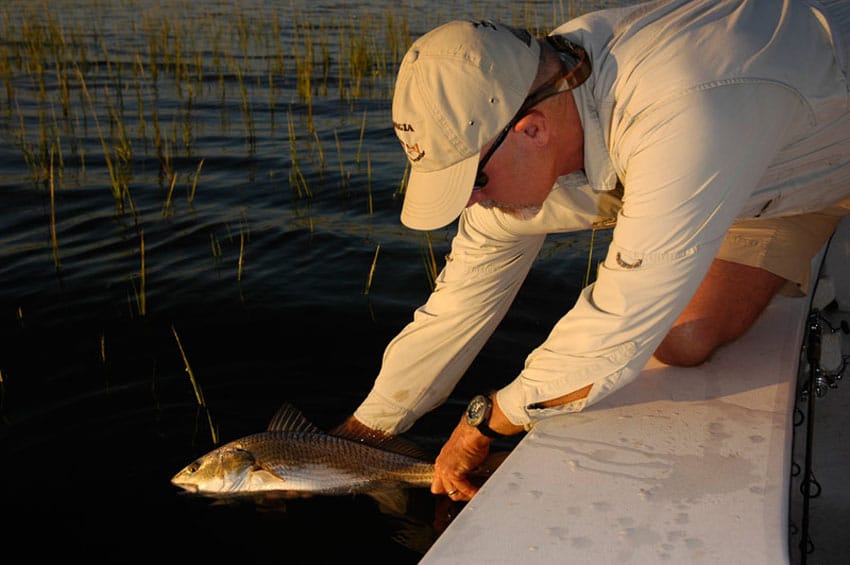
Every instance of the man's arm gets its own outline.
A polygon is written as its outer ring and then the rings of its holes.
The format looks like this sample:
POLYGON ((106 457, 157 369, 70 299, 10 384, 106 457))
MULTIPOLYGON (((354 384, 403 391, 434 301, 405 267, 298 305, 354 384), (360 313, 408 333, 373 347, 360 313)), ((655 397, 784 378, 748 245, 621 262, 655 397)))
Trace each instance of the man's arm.
POLYGON ((414 319, 386 348, 380 373, 371 392, 354 414, 359 423, 390 434, 403 433, 418 418, 445 400, 503 317, 524 280, 548 233, 587 230, 599 225, 610 226, 620 202, 618 194, 598 193, 589 188, 583 173, 560 178, 537 217, 531 220, 520 220, 496 210, 473 206, 466 209, 460 218, 451 253, 427 303, 415 312, 414 319))
POLYGON ((415 311, 413 320, 386 346, 380 372, 370 392, 354 413, 356 420, 369 427, 393 435, 403 433, 419 418, 444 402, 502 320, 524 280, 543 242, 544 235, 509 237, 499 240, 483 235, 467 222, 461 219, 458 233, 452 243, 452 250, 427 302, 415 311))
POLYGON ((614 125, 619 134, 611 153, 625 186, 624 199, 606 258, 599 268, 595 283, 584 290, 575 305, 555 326, 546 341, 530 354, 519 377, 498 392, 498 401, 510 421, 526 427, 543 418, 581 410, 627 384, 638 375, 704 278, 728 228, 748 201, 788 137, 790 128, 805 110, 796 94, 781 86, 756 82, 697 89, 645 109, 621 110, 624 123, 614 125), (592 384, 586 399, 553 408, 544 407, 540 403, 575 391, 592 384))
MULTIPOLYGON (((763 85, 737 86, 692 94, 669 106, 655 118, 643 116, 616 148, 629 169, 620 173, 625 183, 624 202, 609 250, 594 284, 584 289, 575 306, 556 324, 546 341, 530 354, 519 377, 496 393, 491 428, 502 433, 514 432, 541 419, 582 410, 635 378, 693 295, 712 262, 722 238, 777 153, 786 134, 784 118, 791 119, 800 106, 794 94, 780 87, 763 85)), ((466 500, 478 491, 465 476, 486 455, 491 440, 461 420, 438 457, 432 492, 456 492, 452 498, 466 500)))

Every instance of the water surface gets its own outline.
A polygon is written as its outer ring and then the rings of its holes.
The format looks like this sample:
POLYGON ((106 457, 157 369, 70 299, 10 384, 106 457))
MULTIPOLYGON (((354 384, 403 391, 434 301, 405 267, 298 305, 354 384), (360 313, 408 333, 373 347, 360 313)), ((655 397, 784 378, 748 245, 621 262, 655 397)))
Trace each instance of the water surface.
MULTIPOLYGON (((452 17, 490 17, 546 30, 559 15, 587 10, 593 3, 409 2, 205 2, 7 0, 1 9, 0 128, 0 436, 2 500, 5 513, 4 548, 30 559, 81 558, 89 562, 138 562, 177 558, 310 563, 378 558, 395 563, 415 562, 461 507, 416 490, 404 514, 391 517, 367 497, 320 497, 269 508, 251 504, 219 505, 180 495, 168 480, 179 468, 219 443, 262 430, 281 402, 293 403, 320 427, 331 427, 348 415, 368 391, 378 370, 384 345, 411 319, 413 310, 426 299, 434 272, 447 252, 452 228, 424 234, 404 229, 398 219, 405 168, 403 155, 389 125, 389 102, 395 66, 408 40, 452 17), (311 86, 299 92, 299 63, 311 61, 311 86), (363 55, 367 70, 355 81, 351 62, 363 55), (200 407, 188 371, 201 386, 205 407, 200 407)), ((509 382, 584 284, 589 258, 589 234, 551 238, 510 314, 445 406, 417 422, 409 437, 436 453, 471 395, 509 382)), ((595 257, 602 257, 605 237, 597 233, 595 257)))

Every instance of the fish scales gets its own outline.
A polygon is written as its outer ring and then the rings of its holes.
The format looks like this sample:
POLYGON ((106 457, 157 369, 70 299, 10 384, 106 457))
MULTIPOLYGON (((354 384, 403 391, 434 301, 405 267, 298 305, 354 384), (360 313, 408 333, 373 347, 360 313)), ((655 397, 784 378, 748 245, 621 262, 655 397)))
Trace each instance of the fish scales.
POLYGON ((282 476, 289 476, 292 482, 296 476, 301 476, 304 483, 311 485, 311 490, 324 491, 349 491, 354 487, 382 483, 394 483, 399 486, 428 487, 433 479, 433 463, 326 434, 310 433, 259 432, 238 441, 269 468, 282 476))
POLYGON ((313 425, 294 407, 285 404, 270 422, 268 430, 234 440, 203 455, 179 471, 171 480, 173 484, 191 492, 213 496, 269 492, 286 493, 290 495, 313 494, 373 493, 378 490, 430 486, 433 476, 433 462, 407 454, 407 446, 392 442, 393 449, 369 446, 356 440, 327 434, 313 425))

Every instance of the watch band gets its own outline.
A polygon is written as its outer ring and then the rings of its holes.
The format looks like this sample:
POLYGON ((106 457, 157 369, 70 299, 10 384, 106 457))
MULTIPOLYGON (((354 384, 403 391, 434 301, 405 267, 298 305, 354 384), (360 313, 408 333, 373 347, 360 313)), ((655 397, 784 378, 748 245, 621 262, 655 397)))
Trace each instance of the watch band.
POLYGON ((467 408, 465 419, 467 423, 477 429, 481 433, 487 437, 494 439, 508 437, 496 431, 489 426, 490 417, 492 416, 493 403, 489 396, 485 395, 476 395, 470 402, 467 408))
POLYGON ((488 422, 484 421, 475 427, 484 435, 492 439, 496 439, 508 437, 498 432, 489 427, 488 422))

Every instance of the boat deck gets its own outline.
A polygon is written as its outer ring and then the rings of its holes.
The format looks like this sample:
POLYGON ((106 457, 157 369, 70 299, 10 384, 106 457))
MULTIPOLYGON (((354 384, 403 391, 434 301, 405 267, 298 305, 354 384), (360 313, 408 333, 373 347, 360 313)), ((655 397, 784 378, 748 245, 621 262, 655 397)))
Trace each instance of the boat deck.
MULTIPOLYGON (((468 503, 422 559, 421 564, 473 563, 504 564, 561 563, 734 563, 759 564, 800 563, 801 557, 792 550, 802 530, 796 483, 791 477, 804 468, 806 434, 794 421, 806 420, 806 406, 797 409, 800 384, 808 375, 800 372, 800 355, 811 307, 829 309, 833 325, 850 318, 850 222, 843 221, 823 262, 823 283, 810 299, 777 296, 750 331, 699 368, 675 368, 652 360, 634 382, 585 411, 543 421, 527 434, 472 500, 468 503)), ((841 505, 831 510, 850 517, 850 500, 844 497, 841 472, 850 460, 850 448, 843 437, 850 391, 837 388, 816 399, 813 468, 823 494, 810 500, 807 527, 815 551, 807 555, 808 563, 836 563, 830 556, 847 555, 849 543, 841 521, 823 507, 841 505)), ((843 336, 844 355, 850 354, 847 336, 843 336)), ((812 265, 818 273, 823 254, 812 265)))

